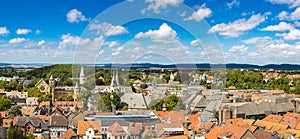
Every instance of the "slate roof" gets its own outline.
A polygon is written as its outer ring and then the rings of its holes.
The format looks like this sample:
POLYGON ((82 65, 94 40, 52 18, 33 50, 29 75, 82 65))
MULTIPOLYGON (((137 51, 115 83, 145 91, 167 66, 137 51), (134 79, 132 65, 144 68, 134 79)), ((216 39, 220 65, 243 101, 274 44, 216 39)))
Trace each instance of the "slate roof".
POLYGON ((50 126, 54 126, 67 127, 68 123, 67 125, 67 119, 63 116, 52 116, 50 119, 50 126))
POLYGON ((101 125, 104 126, 111 126, 112 125, 116 122, 117 122, 122 126, 128 126, 129 125, 129 121, 125 120, 101 120, 101 125))
POLYGON ((45 130, 48 130, 48 125, 45 124, 42 120, 37 117, 17 117, 16 122, 16 126, 23 127, 28 123, 30 123, 35 127, 40 127, 45 130))
POLYGON ((140 94, 134 93, 126 93, 121 97, 121 101, 126 103, 128 104, 128 108, 131 109, 147 109, 147 105, 151 102, 150 101, 149 97, 145 96, 145 101, 141 93, 140 94))
POLYGON ((267 112, 275 113, 280 112, 284 112, 293 111, 294 109, 294 108, 293 104, 289 102, 285 103, 278 103, 260 102, 253 102, 249 103, 237 104, 234 103, 228 104, 233 112, 234 111, 236 107, 236 114, 254 115, 257 115, 264 114, 267 112))

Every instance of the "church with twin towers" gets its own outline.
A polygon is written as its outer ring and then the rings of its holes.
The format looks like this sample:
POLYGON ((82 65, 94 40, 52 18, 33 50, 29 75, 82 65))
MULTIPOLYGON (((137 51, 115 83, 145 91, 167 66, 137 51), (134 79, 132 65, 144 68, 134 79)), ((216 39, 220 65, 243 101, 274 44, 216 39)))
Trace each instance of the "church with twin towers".
POLYGON ((51 75, 49 79, 49 80, 48 84, 43 78, 37 82, 35 86, 39 89, 42 94, 51 94, 52 98, 52 102, 58 101, 56 100, 61 97, 64 98, 71 96, 73 97, 76 102, 78 95, 87 90, 81 86, 84 84, 86 80, 86 76, 84 71, 84 67, 82 66, 80 71, 79 78, 79 84, 77 81, 75 86, 57 86, 57 81, 59 80, 52 75, 51 75))

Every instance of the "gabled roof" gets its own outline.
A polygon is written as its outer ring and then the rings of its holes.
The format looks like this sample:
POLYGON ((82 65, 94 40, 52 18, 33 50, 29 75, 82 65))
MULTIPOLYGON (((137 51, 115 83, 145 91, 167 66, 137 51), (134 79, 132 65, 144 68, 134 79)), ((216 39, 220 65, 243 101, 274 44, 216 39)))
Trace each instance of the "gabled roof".
POLYGON ((295 134, 295 137, 298 138, 300 137, 300 130, 290 129, 286 129, 288 130, 282 130, 277 132, 280 134, 289 134, 290 133, 295 134))
POLYGON ((82 120, 78 120, 78 125, 77 134, 80 135, 85 135, 85 131, 89 128, 93 128, 93 129, 98 131, 94 134, 98 135, 101 135, 102 134, 101 130, 102 132, 101 127, 101 121, 99 120, 92 121, 82 120))
POLYGON ((85 131, 89 128, 93 128, 93 129, 98 131, 94 134, 99 135, 103 134, 102 133, 101 130, 102 132, 101 127, 101 121, 99 120, 92 121, 84 120, 78 120, 78 127, 77 125, 78 129, 77 134, 80 135, 85 135, 85 131))
POLYGON ((282 121, 283 116, 270 114, 271 115, 269 115, 263 119, 262 120, 271 122, 276 123, 280 123, 281 119, 282 121))
POLYGON ((256 120, 256 122, 252 125, 258 126, 265 127, 265 129, 271 131, 275 131, 284 130, 288 128, 288 125, 278 123, 274 123, 266 121, 260 120, 256 120))
POLYGON ((67 119, 63 116, 51 116, 50 121, 50 126, 54 126, 67 127, 67 119))
POLYGON ((129 133, 131 136, 134 135, 140 135, 142 131, 143 127, 142 123, 135 123, 131 122, 130 124, 129 122, 129 133))
POLYGON ((298 114, 290 114, 288 113, 284 115, 280 122, 282 124, 288 125, 290 128, 295 129, 300 120, 300 115, 298 114))
POLYGON ((42 82, 43 82, 43 81, 47 84, 44 80, 43 78, 41 79, 34 85, 37 86, 42 82))
POLYGON ((162 134, 166 131, 163 129, 167 128, 171 128, 178 129, 180 128, 183 129, 183 128, 182 124, 176 123, 159 123, 155 125, 156 129, 156 132, 158 136, 164 135, 162 134))
POLYGON ((72 129, 68 129, 59 139, 70 139, 72 136, 76 136, 76 134, 72 129))
POLYGON ((264 130, 256 130, 254 133, 255 136, 259 139, 271 139, 272 137, 272 132, 271 132, 264 130))
POLYGON ((242 127, 237 125, 231 124, 230 125, 226 125, 223 129, 218 135, 217 137, 219 138, 223 138, 225 136, 229 135, 232 137, 230 138, 235 138, 239 139, 243 137, 246 132, 249 131, 248 128, 242 127))
POLYGON ((17 117, 16 122, 16 126, 23 127, 28 123, 32 124, 34 127, 40 127, 45 130, 49 129, 48 128, 46 124, 40 119, 37 117, 17 117))
POLYGON ((150 98, 146 96, 141 95, 143 94, 131 93, 126 93, 121 97, 121 101, 124 102, 128 104, 128 108, 131 109, 147 109, 148 102, 149 104, 150 102, 150 98))
POLYGON ((168 115, 164 117, 165 122, 176 123, 180 123, 180 124, 184 123, 186 119, 186 115, 185 115, 184 111, 171 111, 168 115))
POLYGON ((156 114, 159 119, 163 119, 171 112, 167 111, 156 111, 156 114))
POLYGON ((114 124, 110 126, 107 130, 112 136, 123 136, 127 135, 127 133, 118 122, 115 122, 114 124))
POLYGON ((217 135, 222 131, 222 128, 218 126, 215 126, 211 131, 206 134, 205 133, 205 138, 210 139, 217 139, 217 135))
POLYGON ((47 107, 50 107, 50 101, 44 101, 40 102, 38 107, 40 108, 41 107, 45 107, 43 106, 47 107))

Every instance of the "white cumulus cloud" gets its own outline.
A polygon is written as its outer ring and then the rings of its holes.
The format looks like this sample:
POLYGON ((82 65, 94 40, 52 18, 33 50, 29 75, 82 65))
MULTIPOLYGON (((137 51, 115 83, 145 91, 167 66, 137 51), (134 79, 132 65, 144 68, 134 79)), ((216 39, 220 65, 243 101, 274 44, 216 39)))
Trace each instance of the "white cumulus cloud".
POLYGON ((45 44, 47 42, 44 40, 40 40, 42 41, 38 41, 37 45, 38 43, 38 46, 41 46, 45 44))
POLYGON ((5 27, 0 27, 0 35, 3 36, 8 35, 10 33, 8 29, 4 26, 5 27))
POLYGON ((266 27, 262 29, 259 30, 263 31, 285 31, 294 29, 294 27, 290 24, 285 22, 281 22, 277 25, 271 25, 266 27))
POLYGON ((230 2, 225 3, 227 4, 225 5, 229 8, 227 9, 230 9, 234 6, 239 6, 240 2, 238 0, 234 0, 230 2))
POLYGON ((69 46, 83 45, 88 43, 91 41, 88 39, 81 39, 81 38, 77 36, 73 36, 70 34, 63 34, 61 37, 61 42, 59 42, 58 49, 63 49, 69 46))
POLYGON ((252 15, 248 20, 244 18, 236 20, 237 21, 226 23, 228 24, 224 23, 218 24, 214 26, 208 30, 208 33, 220 33, 218 34, 223 36, 230 37, 238 37, 248 31, 251 30, 256 27, 261 23, 265 21, 266 19, 266 15, 256 14, 257 15, 252 15))
POLYGON ((229 50, 230 52, 237 53, 246 53, 248 49, 249 48, 243 45, 239 45, 241 46, 232 46, 229 50))
POLYGON ((111 36, 119 35, 128 33, 128 32, 127 28, 126 28, 122 26, 118 26, 120 25, 115 26, 109 23, 100 23, 102 24, 95 23, 91 23, 93 24, 89 25, 89 30, 96 30, 96 33, 100 35, 111 36))
POLYGON ((281 20, 285 20, 289 19, 289 13, 285 11, 283 11, 279 13, 277 17, 281 20))
POLYGON ((25 35, 32 32, 30 29, 20 29, 20 28, 16 30, 16 34, 21 35, 25 35))
POLYGON ((289 5, 290 8, 292 8, 300 6, 300 1, 298 0, 267 0, 273 4, 285 4, 289 5))
POLYGON ((190 20, 194 20, 198 22, 204 19, 205 18, 209 17, 209 15, 210 17, 212 13, 211 9, 207 8, 205 4, 201 5, 197 11, 192 13, 192 15, 186 18, 184 18, 185 21, 190 20))
POLYGON ((157 14, 159 14, 161 10, 164 10, 168 8, 168 6, 177 6, 182 3, 183 3, 183 0, 145 0, 146 3, 149 3, 148 7, 142 10, 141 13, 145 13, 147 11, 152 11, 157 14))
POLYGON ((191 47, 192 46, 199 46, 201 44, 201 40, 200 39, 196 39, 190 42, 191 47))
POLYGON ((28 41, 28 39, 22 38, 21 38, 17 37, 19 38, 14 38, 9 40, 9 42, 8 40, 9 44, 17 44, 22 43, 28 41))
POLYGON ((300 7, 298 7, 295 11, 290 14, 290 19, 293 20, 299 20, 300 18, 300 7))
POLYGON ((300 40, 300 30, 296 29, 294 29, 290 30, 288 33, 283 33, 279 34, 281 33, 276 33, 276 36, 280 36, 284 38, 286 40, 300 40))
POLYGON ((66 16, 68 21, 68 22, 73 23, 79 23, 81 21, 87 21, 88 19, 83 15, 81 11, 78 11, 77 9, 73 9, 69 11, 66 16))
POLYGON ((153 41, 155 42, 168 43, 173 43, 177 41, 178 39, 176 31, 171 28, 170 26, 165 23, 163 23, 159 28, 158 30, 150 30, 146 32, 140 32, 134 36, 136 37, 134 38, 149 38, 153 41))
POLYGON ((36 29, 35 34, 37 34, 37 35, 42 33, 42 31, 41 30, 37 30, 36 29))

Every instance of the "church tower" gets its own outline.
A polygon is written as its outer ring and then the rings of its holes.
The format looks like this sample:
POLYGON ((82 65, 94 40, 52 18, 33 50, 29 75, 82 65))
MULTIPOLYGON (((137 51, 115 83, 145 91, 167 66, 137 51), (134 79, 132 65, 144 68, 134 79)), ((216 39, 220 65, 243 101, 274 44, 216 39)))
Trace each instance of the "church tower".
POLYGON ((171 72, 170 76, 170 80, 173 81, 174 81, 174 76, 172 72, 171 72))
POLYGON ((52 97, 52 102, 56 101, 55 100, 55 90, 56 82, 54 78, 53 79, 53 75, 51 75, 49 80, 50 92, 50 93, 52 97))
POLYGON ((85 82, 85 75, 83 66, 81 67, 80 76, 80 82, 79 80, 80 85, 84 84, 85 82))
POLYGON ((115 87, 119 86, 118 76, 118 72, 116 71, 112 71, 113 76, 112 74, 111 86, 110 84, 111 87, 115 87))
POLYGON ((74 88, 74 96, 73 94, 74 101, 76 101, 78 96, 79 95, 81 90, 77 82, 76 83, 76 84, 74 88))

